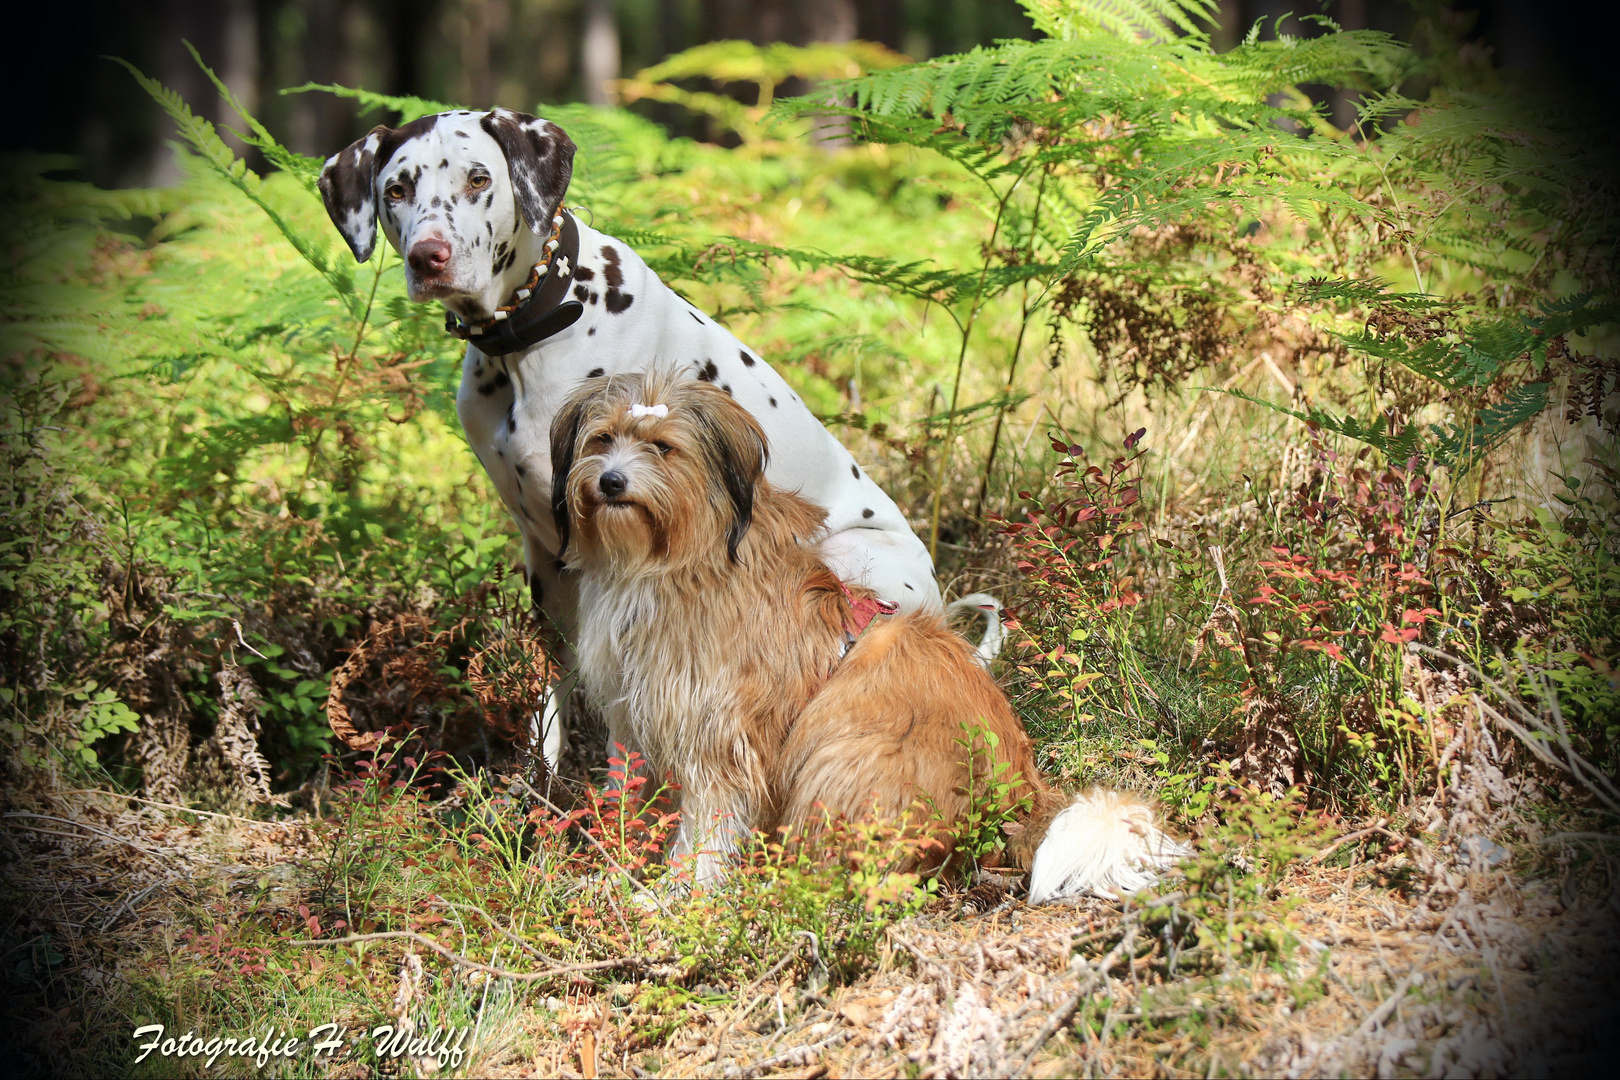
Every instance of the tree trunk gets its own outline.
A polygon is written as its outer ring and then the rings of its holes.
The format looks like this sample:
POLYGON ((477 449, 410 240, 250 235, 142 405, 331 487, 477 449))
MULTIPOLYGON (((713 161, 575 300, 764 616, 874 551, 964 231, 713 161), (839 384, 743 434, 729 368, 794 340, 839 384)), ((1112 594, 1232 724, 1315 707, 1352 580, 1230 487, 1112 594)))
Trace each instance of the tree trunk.
POLYGON ((371 0, 372 22, 381 29, 385 38, 388 61, 385 88, 389 94, 433 96, 426 85, 427 73, 422 62, 424 41, 431 41, 439 48, 437 30, 442 18, 442 0, 371 0))
MULTIPOLYGON (((1332 103, 1333 124, 1342 130, 1350 130, 1355 124, 1360 96, 1359 92, 1348 88, 1340 87, 1335 90, 1332 103)), ((1342 29, 1347 31, 1368 29, 1368 19, 1367 0, 1339 0, 1335 14, 1342 29)))
MULTIPOLYGON (((301 82, 306 80, 322 84, 349 84, 347 61, 350 0, 306 0, 302 5, 303 31, 297 48, 302 62, 301 82)), ((289 120, 288 147, 306 155, 323 156, 332 154, 350 140, 353 106, 347 101, 328 94, 313 92, 296 96, 289 120)))
MULTIPOLYGON (((218 71, 224 60, 225 48, 224 22, 219 18, 217 6, 209 0, 165 0, 157 14, 162 28, 159 40, 160 69, 155 74, 168 88, 180 94, 195 114, 211 121, 220 119, 220 98, 207 77, 188 53, 183 42, 190 41, 205 62, 218 71)), ((167 186, 179 182, 181 173, 172 154, 161 150, 155 157, 148 183, 154 186, 167 186)), ((171 130, 165 130, 163 139, 175 138, 171 130)))
POLYGON ((902 51, 904 34, 904 14, 900 0, 855 0, 855 36, 862 40, 877 42, 897 51, 902 51))
MULTIPOLYGON (((226 0, 223 4, 223 49, 216 61, 218 73, 240 103, 250 113, 257 115, 259 93, 259 58, 258 25, 253 0, 226 0)), ((248 148, 228 133, 223 133, 230 145, 240 153, 248 148)), ((242 118, 234 117, 227 111, 225 117, 231 123, 246 123, 242 118)))
POLYGON ((493 84, 491 65, 489 0, 462 0, 461 52, 462 104, 475 109, 484 109, 492 106, 493 84))
POLYGON ((839 42, 853 40, 856 35, 858 20, 855 0, 703 0, 700 21, 702 40, 746 40, 759 45, 777 41, 800 45, 821 41, 839 42))
POLYGON ((586 102, 593 105, 608 105, 614 100, 609 84, 620 76, 620 46, 614 0, 585 0, 581 58, 584 97, 586 102))

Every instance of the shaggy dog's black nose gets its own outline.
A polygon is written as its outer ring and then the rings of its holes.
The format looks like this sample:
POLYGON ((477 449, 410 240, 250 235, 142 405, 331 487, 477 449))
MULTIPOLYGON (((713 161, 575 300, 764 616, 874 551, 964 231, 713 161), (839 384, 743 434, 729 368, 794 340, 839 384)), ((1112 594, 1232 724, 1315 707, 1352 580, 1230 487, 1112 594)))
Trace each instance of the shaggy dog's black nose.
POLYGON ((599 489, 605 497, 612 498, 621 495, 626 489, 628 485, 626 477, 618 471, 609 471, 602 474, 599 479, 599 489))

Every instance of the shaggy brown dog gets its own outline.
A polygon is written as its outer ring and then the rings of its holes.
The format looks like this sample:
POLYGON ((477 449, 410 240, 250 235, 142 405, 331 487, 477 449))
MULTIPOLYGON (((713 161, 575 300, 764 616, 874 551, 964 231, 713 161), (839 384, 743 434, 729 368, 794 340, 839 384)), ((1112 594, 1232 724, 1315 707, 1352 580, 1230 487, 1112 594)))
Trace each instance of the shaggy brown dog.
POLYGON ((674 852, 696 860, 696 880, 713 881, 750 831, 823 822, 823 811, 857 820, 874 815, 949 837, 968 809, 968 754, 958 741, 968 729, 991 734, 978 753, 981 778, 996 761, 1008 763, 1006 805, 1023 802, 1029 809, 1011 828, 1006 861, 1031 870, 1031 902, 1089 891, 1133 890, 1188 850, 1160 832, 1147 805, 1099 790, 1073 800, 1046 785, 1036 766, 1030 741, 1003 694, 964 640, 936 614, 873 617, 876 601, 841 584, 810 546, 822 524, 822 510, 765 482, 766 438, 754 418, 716 386, 657 371, 587 380, 558 412, 551 434, 555 483, 553 505, 568 564, 582 573, 578 652, 584 689, 615 731, 680 784, 684 816, 674 852))

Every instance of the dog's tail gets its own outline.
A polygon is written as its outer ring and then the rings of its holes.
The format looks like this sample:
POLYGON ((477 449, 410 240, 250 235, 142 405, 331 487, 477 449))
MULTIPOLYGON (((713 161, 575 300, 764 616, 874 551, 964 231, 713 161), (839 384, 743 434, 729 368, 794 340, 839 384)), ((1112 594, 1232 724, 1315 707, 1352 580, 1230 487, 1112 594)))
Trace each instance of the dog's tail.
POLYGON ((974 593, 959 598, 946 607, 947 614, 960 610, 982 615, 986 620, 985 634, 975 648, 975 654, 982 666, 988 667, 1000 653, 1004 634, 1000 613, 1002 605, 998 599, 986 593, 974 593))
POLYGON ((1022 836, 1024 843, 1037 846, 1030 864, 1028 901, 1031 905, 1089 893, 1110 896, 1133 892, 1152 883, 1179 859, 1193 854, 1192 849, 1162 831, 1152 807, 1131 796, 1095 787, 1050 814, 1036 813, 1026 827, 1038 833, 1045 817, 1044 834, 1022 836))

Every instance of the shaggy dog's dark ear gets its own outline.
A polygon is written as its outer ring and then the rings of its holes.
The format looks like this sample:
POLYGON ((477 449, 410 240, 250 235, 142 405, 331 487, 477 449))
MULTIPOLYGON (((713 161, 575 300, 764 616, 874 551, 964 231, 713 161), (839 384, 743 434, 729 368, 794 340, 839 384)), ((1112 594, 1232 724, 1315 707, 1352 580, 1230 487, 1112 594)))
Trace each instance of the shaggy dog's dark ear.
POLYGON ((570 182, 575 146, 562 129, 543 119, 503 109, 496 109, 482 116, 480 125, 500 146, 506 158, 519 210, 533 233, 542 236, 550 234, 554 215, 561 206, 570 182))
POLYGON ((550 441, 552 472, 552 512, 559 537, 557 557, 560 561, 565 555, 571 533, 571 519, 567 496, 569 475, 574 464, 579 431, 589 404, 600 388, 601 379, 591 379, 585 381, 563 404, 554 417, 550 432, 550 441))
POLYGON ((364 137, 328 159, 319 177, 318 186, 328 214, 359 262, 367 262, 375 249, 377 218, 374 185, 378 151, 384 140, 394 129, 379 125, 364 137))
POLYGON ((728 556, 733 563, 738 561, 738 549, 751 524, 756 488, 763 478, 768 458, 767 442, 763 431, 752 415, 723 391, 706 383, 696 383, 684 388, 704 399, 698 409, 699 426, 707 454, 730 506, 732 518, 727 534, 728 556))

